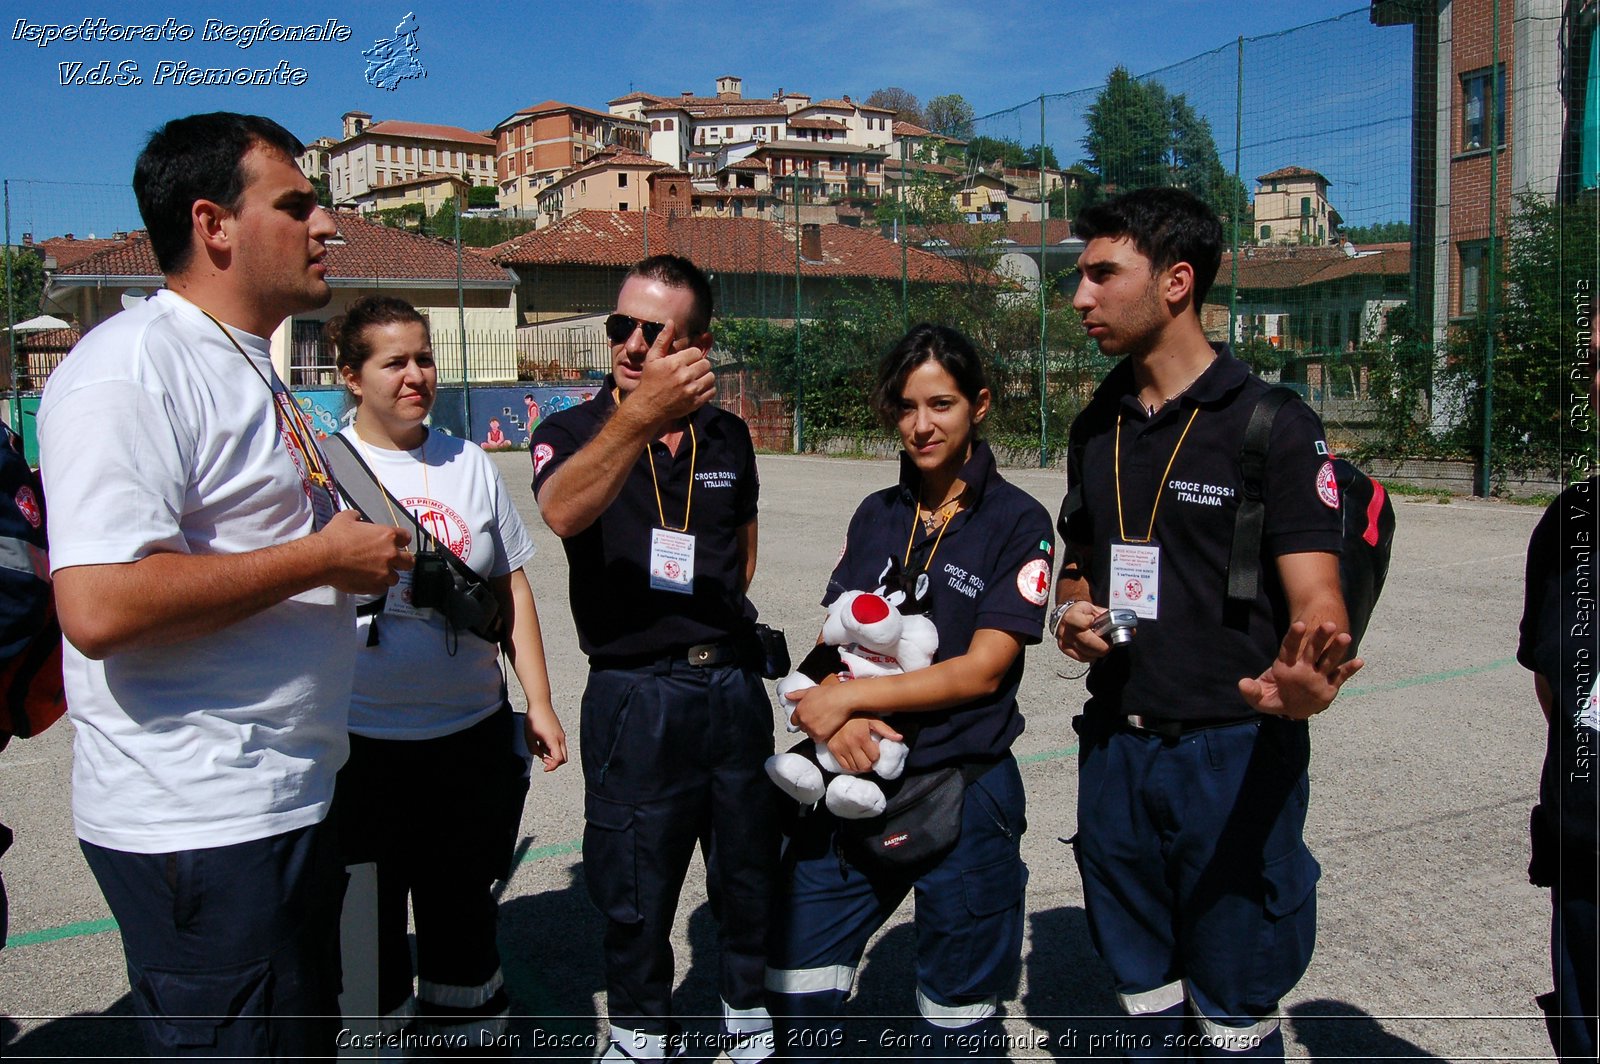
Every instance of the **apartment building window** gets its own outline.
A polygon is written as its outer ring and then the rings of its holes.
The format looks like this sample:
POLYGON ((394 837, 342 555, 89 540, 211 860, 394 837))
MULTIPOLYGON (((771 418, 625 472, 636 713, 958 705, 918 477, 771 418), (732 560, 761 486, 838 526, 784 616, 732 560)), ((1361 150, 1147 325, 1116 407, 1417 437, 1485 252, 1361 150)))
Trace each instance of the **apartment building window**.
POLYGON ((830 169, 836 171, 842 170, 843 168, 842 160, 837 157, 830 157, 830 169))
POLYGON ((1458 249, 1460 268, 1459 301, 1458 299, 1459 315, 1465 317, 1476 315, 1482 307, 1487 294, 1487 259, 1488 245, 1487 241, 1460 242, 1458 249))
MULTIPOLYGON (((1462 75, 1462 151, 1480 150, 1488 147, 1488 109, 1491 92, 1490 70, 1486 69, 1462 75)), ((1493 88, 1495 139, 1496 147, 1504 147, 1506 141, 1505 68, 1501 64, 1493 88)))
POLYGON ((625 212, 629 210, 629 202, 619 202, 619 210, 625 212))
POLYGON ((628 173, 620 173, 617 175, 618 179, 618 188, 624 188, 628 187, 628 173))
POLYGON ((1270 240, 1272 236, 1272 227, 1267 224, 1263 224, 1260 228, 1260 239, 1263 241, 1270 240))
POLYGON ((381 144, 375 145, 375 157, 377 161, 385 161, 385 146, 381 144))

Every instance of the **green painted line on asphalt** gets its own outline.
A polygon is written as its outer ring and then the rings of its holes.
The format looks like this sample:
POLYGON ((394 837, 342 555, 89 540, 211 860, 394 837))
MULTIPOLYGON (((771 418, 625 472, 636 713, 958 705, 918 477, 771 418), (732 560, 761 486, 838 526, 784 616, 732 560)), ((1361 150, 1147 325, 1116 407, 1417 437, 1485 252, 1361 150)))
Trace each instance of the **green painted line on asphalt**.
MULTIPOLYGON (((1348 687, 1342 691, 1340 697, 1346 699, 1390 692, 1482 674, 1515 664, 1515 658, 1504 658, 1480 665, 1441 671, 1370 686, 1348 687)), ((14 934, 7 939, 6 948, 16 948, 113 931, 117 926, 113 919, 102 919, 14 934)), ((519 866, 578 853, 582 851, 582 839, 578 838, 529 850, 521 859, 519 866)), ((1057 760, 1077 755, 1077 744, 1068 747, 1017 756, 1018 764, 1031 764, 1057 760)))
POLYGON ((1478 665, 1436 672, 1369 686, 1352 686, 1344 688, 1339 695, 1341 699, 1353 698, 1396 691, 1418 686, 1457 679, 1497 670, 1516 663, 1514 658, 1505 658, 1478 665))
POLYGON ((9 936, 6 941, 6 948, 14 948, 71 938, 87 936, 115 930, 118 925, 114 919, 106 918, 97 920, 80 922, 31 932, 20 933, 9 936))
POLYGON ((1061 759, 1076 755, 1079 749, 1078 744, 1069 747, 1017 756, 1016 759, 1019 764, 1030 764, 1061 759))

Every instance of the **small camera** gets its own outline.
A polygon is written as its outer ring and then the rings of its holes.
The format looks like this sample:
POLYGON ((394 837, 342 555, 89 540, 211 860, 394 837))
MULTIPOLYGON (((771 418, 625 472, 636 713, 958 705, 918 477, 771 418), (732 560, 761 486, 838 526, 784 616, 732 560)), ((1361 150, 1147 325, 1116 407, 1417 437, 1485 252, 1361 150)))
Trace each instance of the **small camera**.
POLYGON ((411 604, 417 608, 443 609, 449 602, 453 588, 453 576, 448 561, 436 551, 419 551, 415 556, 411 582, 411 604))
POLYGON ((1091 626, 1091 631, 1103 638, 1114 647, 1127 644, 1133 639, 1137 629, 1138 617, 1135 611, 1128 609, 1110 609, 1098 617, 1091 626))

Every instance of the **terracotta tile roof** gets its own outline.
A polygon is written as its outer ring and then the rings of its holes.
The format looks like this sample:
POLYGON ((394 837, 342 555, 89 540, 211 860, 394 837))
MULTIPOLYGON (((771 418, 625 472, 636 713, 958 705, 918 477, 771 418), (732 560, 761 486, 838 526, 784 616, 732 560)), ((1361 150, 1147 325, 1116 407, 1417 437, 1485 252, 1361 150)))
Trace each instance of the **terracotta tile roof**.
MULTIPOLYGON (((370 222, 350 211, 332 212, 344 244, 329 244, 326 259, 329 281, 416 280, 454 280, 456 276, 456 254, 453 244, 370 222)), ((93 256, 58 272, 58 277, 136 276, 155 278, 161 273, 146 235, 141 233, 137 240, 93 256)), ((462 276, 467 283, 507 280, 506 273, 487 258, 484 249, 467 248, 462 257, 462 276)))
MULTIPOLYGON (((1407 243, 1357 247, 1358 255, 1351 257, 1340 246, 1243 248, 1238 261, 1239 289, 1288 289, 1323 283, 1353 276, 1410 276, 1410 247, 1407 243)), ((1214 283, 1225 288, 1231 283, 1233 266, 1231 257, 1225 256, 1214 283)))
MULTIPOLYGON (((663 217, 660 213, 582 210, 545 229, 530 232, 487 250, 493 260, 502 265, 630 267, 644 256, 643 222, 648 219, 650 253, 671 252, 688 258, 704 269, 720 273, 793 272, 795 257, 794 227, 754 218, 663 217)), ((823 261, 800 263, 802 277, 899 279, 902 248, 867 230, 835 224, 821 226, 823 261)), ((966 281, 968 271, 938 256, 911 247, 906 253, 909 278, 922 284, 966 281)))
POLYGON ((833 98, 813 102, 809 107, 801 110, 826 108, 841 109, 855 109, 858 105, 848 100, 833 98))
POLYGON ((764 164, 757 160, 750 158, 746 158, 729 165, 723 169, 732 170, 753 170, 762 172, 766 172, 768 168, 764 164))
POLYGON ((840 120, 824 118, 790 118, 787 123, 789 129, 845 130, 849 129, 847 124, 840 120))
POLYGON ((492 148, 496 145, 493 139, 459 127, 394 120, 385 120, 366 127, 365 133, 377 135, 397 136, 465 143, 484 148, 492 148))
POLYGON ((607 101, 609 106, 638 101, 643 102, 664 102, 666 98, 654 94, 638 91, 607 101))
POLYGON ((756 149, 751 155, 757 155, 786 152, 796 152, 829 155, 875 155, 879 157, 887 157, 887 150, 881 147, 868 147, 841 142, 780 140, 774 142, 770 142, 756 149))
POLYGON ((144 231, 132 231, 124 239, 99 239, 93 238, 77 239, 70 235, 38 241, 33 245, 43 256, 55 258, 57 269, 63 270, 103 251, 122 247, 145 236, 144 231))
POLYGON ((67 328, 29 332, 17 332, 16 337, 16 346, 19 352, 24 351, 40 352, 69 350, 82 338, 78 328, 67 328))
POLYGON ((678 105, 697 117, 706 118, 778 117, 788 118, 789 112, 784 105, 776 101, 741 101, 712 99, 704 101, 679 100, 678 105))
POLYGON ((1313 178, 1328 184, 1332 183, 1319 172, 1298 166, 1286 166, 1256 178, 1257 182, 1262 182, 1274 180, 1313 178))
POLYGON ((776 193, 771 190, 741 189, 714 189, 712 190, 694 190, 692 194, 695 198, 704 197, 733 199, 736 198, 776 198, 776 193))
POLYGON ((510 117, 497 124, 497 129, 514 119, 551 112, 572 111, 622 122, 634 122, 638 120, 628 119, 603 111, 550 99, 517 111, 510 117))
POLYGON ((906 121, 896 120, 893 126, 893 132, 896 137, 903 137, 910 136, 915 137, 932 135, 932 131, 915 124, 906 121))

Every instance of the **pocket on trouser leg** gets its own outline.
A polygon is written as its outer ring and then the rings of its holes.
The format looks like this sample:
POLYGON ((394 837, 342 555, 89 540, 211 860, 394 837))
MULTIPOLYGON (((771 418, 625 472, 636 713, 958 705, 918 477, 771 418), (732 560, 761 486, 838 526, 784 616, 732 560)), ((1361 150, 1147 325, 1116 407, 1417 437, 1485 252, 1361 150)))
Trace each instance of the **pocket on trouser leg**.
POLYGON ((199 971, 142 970, 133 984, 137 1010, 147 1013, 142 1022, 152 1056, 172 1055, 209 1047, 224 1051, 229 1055, 267 1057, 271 1052, 268 1025, 271 974, 269 962, 258 961, 230 968, 199 971))
POLYGON ((1306 846, 1302 845, 1295 851, 1267 864, 1263 870, 1265 919, 1257 967, 1257 982, 1250 987, 1252 1002, 1270 1009, 1296 985, 1309 966, 1315 945, 1316 911, 1315 887, 1320 877, 1320 866, 1306 846))
POLYGON ((637 884, 638 876, 636 846, 635 810, 633 806, 605 799, 589 792, 585 797, 585 828, 582 860, 589 894, 594 904, 608 920, 631 925, 641 921, 637 884))

